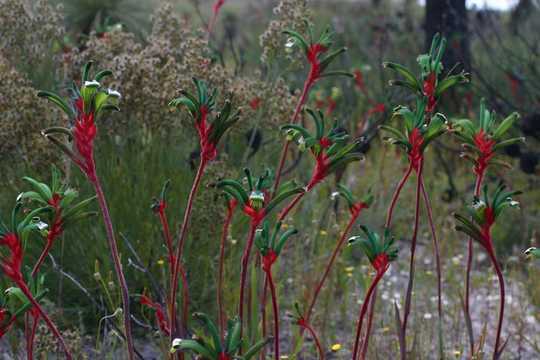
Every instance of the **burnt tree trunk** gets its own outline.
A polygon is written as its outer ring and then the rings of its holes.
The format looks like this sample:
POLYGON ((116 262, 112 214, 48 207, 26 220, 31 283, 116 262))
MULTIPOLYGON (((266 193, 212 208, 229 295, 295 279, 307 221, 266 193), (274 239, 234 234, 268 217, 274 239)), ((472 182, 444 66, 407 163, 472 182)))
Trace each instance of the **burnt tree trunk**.
POLYGON ((445 70, 448 70, 457 63, 460 63, 458 70, 470 70, 470 60, 467 11, 466 7, 465 0, 426 0, 425 24, 426 44, 426 49, 430 48, 432 38, 436 33, 440 33, 447 38, 448 44, 444 59, 445 70))

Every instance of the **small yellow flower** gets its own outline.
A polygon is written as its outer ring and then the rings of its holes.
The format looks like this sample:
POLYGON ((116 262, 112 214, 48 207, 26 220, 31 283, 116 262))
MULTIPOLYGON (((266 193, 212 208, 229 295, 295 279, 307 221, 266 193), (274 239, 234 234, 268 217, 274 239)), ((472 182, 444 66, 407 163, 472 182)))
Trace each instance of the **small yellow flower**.
POLYGON ((345 272, 349 273, 352 272, 353 272, 354 268, 353 266, 350 266, 345 268, 345 272))
POLYGON ((164 264, 165 263, 163 259, 159 259, 158 261, 157 259, 157 263, 159 266, 163 266, 164 264))
POLYGON ((324 236, 328 235, 328 232, 325 230, 321 230, 320 233, 320 235, 324 236))
POLYGON ((346 273, 347 277, 351 277, 354 275, 351 273, 347 273, 347 275, 346 273))
POLYGON ((335 352, 339 351, 342 347, 342 345, 338 343, 335 344, 334 343, 331 347, 331 349, 334 353, 335 352))
POLYGON ((286 223, 284 223, 283 225, 282 223, 282 228, 285 229, 286 229, 290 226, 286 223))
POLYGON ((430 276, 433 275, 433 272, 429 270, 427 270, 426 273, 426 275, 430 276))
POLYGON ((280 359, 289 359, 289 356, 287 355, 282 355, 281 354, 280 359))
POLYGON ((389 332, 390 330, 390 328, 388 327, 383 327, 382 330, 383 333, 389 332))
POLYGON ((452 353, 457 357, 461 355, 461 351, 457 350, 456 350, 452 353))

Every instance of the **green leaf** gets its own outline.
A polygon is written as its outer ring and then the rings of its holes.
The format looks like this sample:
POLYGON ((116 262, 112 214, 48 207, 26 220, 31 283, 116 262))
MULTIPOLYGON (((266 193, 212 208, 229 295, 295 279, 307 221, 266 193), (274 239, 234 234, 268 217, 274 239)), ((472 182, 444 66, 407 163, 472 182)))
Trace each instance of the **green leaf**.
POLYGON ((95 80, 99 82, 105 77, 112 76, 112 74, 113 74, 111 70, 106 69, 98 72, 95 76, 95 80))
POLYGON ((92 65, 93 65, 93 61, 89 61, 84 65, 82 75, 82 82, 84 85, 84 82, 88 81, 89 76, 89 72, 92 65))
POLYGON ((43 199, 43 200, 47 201, 51 199, 52 197, 52 193, 49 187, 45 184, 37 181, 30 177, 25 176, 23 179, 32 185, 34 189, 38 192, 43 199))
POLYGON ((233 190, 234 191, 230 194, 236 198, 241 204, 245 204, 248 203, 249 199, 248 195, 240 183, 234 180, 226 179, 218 182, 217 185, 220 188, 228 188, 233 190))
POLYGON ((233 320, 229 320, 228 325, 228 330, 226 338, 226 350, 228 354, 234 353, 240 347, 241 343, 241 324, 237 318, 233 320))
POLYGON ((494 132, 493 134, 493 138, 494 140, 498 140, 511 128, 515 121, 519 119, 520 115, 516 112, 514 112, 502 121, 494 132))
POLYGON ((399 64, 390 62, 384 62, 383 67, 392 69, 401 75, 409 85, 411 88, 417 91, 421 92, 422 88, 419 83, 415 76, 412 73, 412 72, 405 67, 399 64))
POLYGON ((172 347, 170 351, 171 353, 175 353, 177 350, 182 351, 191 351, 205 358, 210 359, 215 359, 217 355, 210 350, 205 347, 198 342, 194 340, 186 339, 182 339, 177 347, 172 347))
POLYGON ((194 313, 194 317, 201 321, 210 334, 213 340, 214 348, 217 353, 221 353, 222 349, 219 331, 215 325, 206 314, 198 312, 194 313))
POLYGON ((445 91, 458 84, 460 84, 468 82, 468 79, 465 73, 460 73, 460 74, 448 76, 438 84, 436 90, 435 95, 437 98, 441 96, 441 94, 445 92, 445 91))
POLYGON ((298 187, 293 189, 284 191, 279 191, 277 195, 271 200, 265 208, 265 213, 267 214, 271 212, 277 205, 286 199, 294 195, 299 194, 305 192, 305 188, 298 187))
POLYGON ((493 151, 497 151, 507 146, 522 142, 525 142, 525 138, 524 137, 521 137, 517 138, 513 138, 503 141, 499 142, 493 147, 493 151))
POLYGON ((347 48, 343 47, 334 51, 329 54, 320 62, 320 66, 321 72, 325 72, 324 71, 337 57, 338 56, 347 51, 347 48))
POLYGON ((243 357, 244 360, 249 360, 255 356, 264 346, 272 340, 273 339, 269 338, 268 339, 260 341, 247 350, 247 351, 243 357))
POLYGON ((42 97, 46 98, 55 104, 62 109, 71 119, 75 115, 71 107, 69 107, 66 103, 61 97, 54 93, 47 91, 39 91, 37 94, 38 97, 42 97))

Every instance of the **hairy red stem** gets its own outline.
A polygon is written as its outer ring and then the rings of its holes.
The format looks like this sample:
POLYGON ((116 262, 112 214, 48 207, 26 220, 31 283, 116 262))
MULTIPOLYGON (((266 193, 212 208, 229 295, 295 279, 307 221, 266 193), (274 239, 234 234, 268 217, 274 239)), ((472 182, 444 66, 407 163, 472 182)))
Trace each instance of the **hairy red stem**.
POLYGON ((269 288, 270 288, 274 319, 274 351, 275 359, 278 360, 280 359, 279 338, 279 311, 276 292, 275 285, 272 278, 271 269, 267 269, 269 270, 265 271, 267 276, 269 288))
MULTIPOLYGON (((306 101, 307 96, 314 82, 310 75, 304 82, 304 86, 299 100, 297 104, 294 112, 291 121, 294 125, 296 123, 301 110, 306 101)), ((286 141, 283 147, 278 166, 277 170, 275 173, 275 180, 273 190, 273 194, 275 194, 280 184, 281 176, 284 166, 290 142, 286 141)))
MULTIPOLYGON (((381 271, 377 271, 376 275, 374 279, 370 285, 367 292, 359 314, 359 320, 358 320, 354 346, 352 360, 356 360, 358 358, 358 354, 360 349, 360 338, 363 322, 372 294, 381 278, 382 278, 386 270, 381 271)), ((366 337, 364 341, 367 342, 369 341, 369 337, 366 337)))
POLYGON ((252 220, 250 223, 250 227, 247 242, 242 256, 241 265, 240 293, 239 304, 239 315, 241 323, 241 328, 243 328, 243 317, 245 290, 246 283, 249 264, 250 255, 253 244, 255 233, 259 222, 252 220))
POLYGON ((224 273, 225 251, 226 241, 228 234, 229 228, 234 212, 234 207, 228 206, 227 212, 223 228, 220 245, 220 250, 219 261, 217 294, 218 314, 218 320, 220 328, 220 332, 221 340, 224 341, 225 325, 225 316, 223 300, 223 289, 224 273))
POLYGON ((421 159, 419 168, 417 172, 416 201, 415 199, 415 215, 414 226, 411 245, 411 251, 409 273, 409 279, 406 294, 403 319, 402 326, 402 335, 405 340, 406 338, 406 334, 408 318, 410 313, 412 294, 413 286, 414 282, 415 268, 415 254, 418 231, 419 225, 420 205, 421 181, 423 166, 423 162, 421 159))
POLYGON ((309 324, 308 322, 304 322, 306 323, 302 325, 302 328, 305 328, 311 335, 316 345, 319 355, 320 360, 324 360, 325 359, 325 355, 319 339, 314 330, 309 324))
POLYGON ((129 299, 129 292, 126 280, 123 271, 114 232, 113 226, 105 196, 102 189, 99 179, 96 175, 90 180, 94 187, 105 225, 108 243, 113 261, 115 271, 120 285, 120 289, 123 306, 123 310, 124 324, 128 354, 128 359, 133 360, 134 358, 134 347, 131 326, 131 317, 129 299))
MULTIPOLYGON (((377 289, 375 289, 371 297, 369 310, 368 311, 368 321, 365 335, 365 339, 369 339, 373 322, 374 315, 374 311, 377 297, 377 289)), ((368 349, 368 341, 363 341, 362 345, 361 358, 365 359, 368 349)))
POLYGON ((315 289, 313 296, 307 311, 304 315, 305 320, 309 323, 312 312, 315 305, 318 299, 318 297, 331 270, 335 261, 341 250, 346 240, 349 233, 357 219, 360 214, 360 212, 356 213, 353 213, 347 225, 334 249, 332 254, 325 268, 325 270, 315 289))
POLYGON ((288 204, 286 208, 285 208, 280 212, 278 217, 278 221, 283 221, 291 210, 293 209, 304 196, 307 192, 308 191, 306 191, 300 193, 288 204))
POLYGON ((44 311, 41 306, 34 298, 31 292, 27 286, 23 281, 19 281, 21 282, 17 282, 17 285, 28 299, 34 308, 38 311, 39 315, 43 318, 47 325, 49 329, 53 334, 56 338, 60 344, 66 356, 66 360, 71 360, 72 356, 64 341, 63 337, 53 322, 49 317, 44 311))
POLYGON ((387 214, 385 225, 385 228, 389 228, 391 224, 393 213, 395 206, 396 205, 399 198, 400 194, 410 175, 413 169, 413 165, 411 161, 407 170, 398 184, 392 198, 390 205, 388 209, 387 214))
POLYGON ((439 354, 440 358, 443 358, 443 349, 442 326, 443 317, 442 300, 442 273, 440 259, 440 253, 439 244, 433 219, 431 204, 429 197, 425 189, 424 183, 422 175, 420 175, 420 185, 426 208, 429 223, 433 241, 436 264, 437 280, 438 302, 438 313, 439 327, 438 331, 439 347, 439 354))
MULTIPOLYGON (((473 239, 469 237, 468 242, 467 263, 466 267, 465 288, 465 292, 464 307, 465 315, 470 321, 471 317, 470 310, 470 277, 472 270, 472 265, 474 254, 473 239)), ((484 175, 483 171, 477 175, 475 185, 474 196, 479 198, 484 175)), ((472 355, 474 352, 474 333, 469 334, 470 342, 470 349, 472 355)))
POLYGON ((500 342, 503 320, 504 315, 505 299, 505 287, 503 274, 499 264, 494 253, 494 249, 489 249, 488 253, 495 269, 498 279, 499 284, 500 298, 499 313, 497 331, 494 351, 493 356, 493 360, 497 360, 500 355, 500 342))
MULTIPOLYGON (((202 177, 206 168, 207 162, 203 156, 201 156, 201 160, 189 194, 187 205, 185 210, 180 234, 176 244, 177 246, 175 257, 175 265, 174 263, 172 282, 170 288, 171 309, 170 313, 171 341, 174 338, 176 330, 176 301, 178 284, 178 280, 180 273, 183 250, 193 206, 194 200, 201 182, 202 177)), ((187 327, 187 318, 182 318, 182 323, 181 336, 187 327)), ((184 303, 190 301, 187 299, 183 299, 184 303)), ((187 284, 184 284, 183 287, 187 288, 187 284)))

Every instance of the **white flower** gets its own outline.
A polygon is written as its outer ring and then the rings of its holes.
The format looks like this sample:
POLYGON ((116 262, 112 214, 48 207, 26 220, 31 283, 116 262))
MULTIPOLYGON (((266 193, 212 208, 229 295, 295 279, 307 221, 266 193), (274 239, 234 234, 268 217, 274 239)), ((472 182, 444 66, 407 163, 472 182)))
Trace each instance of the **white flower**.
POLYGON ((482 208, 486 206, 485 202, 481 200, 475 200, 472 205, 473 209, 477 210, 482 208))
POLYGON ((22 197, 24 194, 25 193, 21 193, 17 196, 16 201, 17 202, 19 202, 22 198, 22 197))
POLYGON ((426 320, 430 320, 432 318, 432 314, 430 313, 424 313, 423 318, 426 320))
POLYGON ((177 351, 180 346, 183 340, 184 339, 179 338, 175 338, 174 340, 173 338, 172 345, 170 351, 170 353, 174 353, 177 351))
POLYGON ((95 88, 100 86, 100 83, 98 81, 94 80, 90 81, 85 81, 84 86, 85 87, 91 87, 95 88))
POLYGON ((46 229, 48 228, 48 224, 42 221, 40 221, 36 223, 37 228, 41 231, 46 229))
POLYGON ((109 96, 111 96, 119 99, 121 98, 121 94, 117 90, 111 89, 109 88, 107 92, 109 96))
POLYGON ((339 196, 339 192, 335 191, 336 192, 332 192, 331 197, 332 200, 334 200, 339 196))
POLYGON ((291 37, 289 38, 288 38, 286 43, 285 46, 287 48, 292 48, 296 43, 295 39, 291 37))

